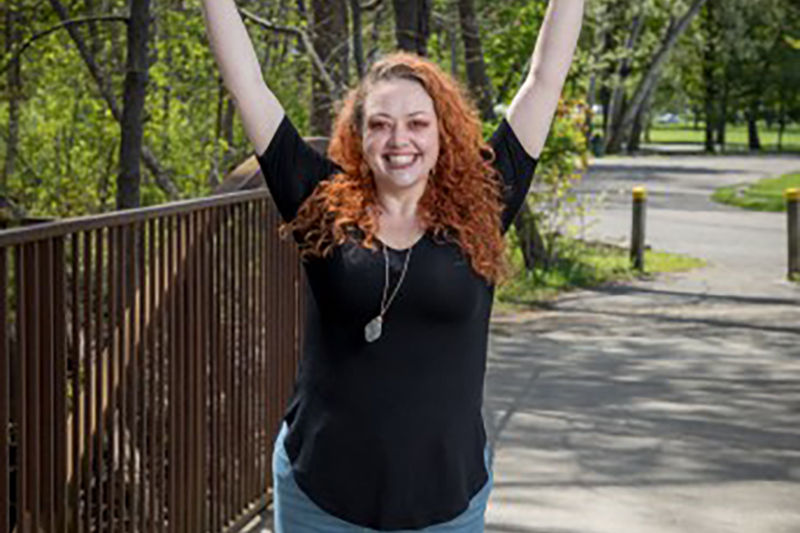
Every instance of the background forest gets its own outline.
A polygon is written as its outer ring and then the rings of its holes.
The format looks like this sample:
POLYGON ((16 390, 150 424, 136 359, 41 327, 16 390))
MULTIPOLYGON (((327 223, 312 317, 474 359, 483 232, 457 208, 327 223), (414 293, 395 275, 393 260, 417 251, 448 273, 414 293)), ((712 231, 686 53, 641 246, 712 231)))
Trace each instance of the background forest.
MULTIPOLYGON (((198 1, 175 0, 3 0, 0 13, 0 194, 14 205, 14 213, 44 217, 66 217, 208 195, 252 150, 239 124, 232 101, 222 85, 207 43, 198 1)), ((765 150, 761 137, 766 130, 777 133, 779 142, 770 149, 794 147, 788 140, 800 120, 800 4, 791 0, 588 0, 586 21, 562 105, 540 167, 540 195, 549 200, 561 198, 586 161, 588 148, 608 153, 636 150, 660 121, 686 120, 703 133, 707 151, 733 148, 725 132, 740 125, 747 128, 747 150, 765 150)), ((524 75, 547 4, 546 0, 238 0, 268 82, 300 129, 307 135, 327 135, 335 103, 379 55, 400 48, 427 55, 460 78, 470 90, 490 131, 512 98, 524 75)))

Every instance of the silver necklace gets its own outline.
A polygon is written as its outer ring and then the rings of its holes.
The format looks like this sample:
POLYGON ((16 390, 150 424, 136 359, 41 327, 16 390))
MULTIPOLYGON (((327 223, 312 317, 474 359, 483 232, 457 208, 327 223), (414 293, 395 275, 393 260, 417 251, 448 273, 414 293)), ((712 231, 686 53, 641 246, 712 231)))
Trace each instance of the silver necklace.
POLYGON ((369 322, 365 327, 365 337, 367 342, 373 342, 380 338, 382 333, 383 318, 394 299, 397 295, 406 275, 413 247, 409 248, 406 257, 403 269, 399 280, 391 296, 387 302, 387 296, 389 281, 389 260, 386 246, 382 245, 385 267, 385 281, 381 305, 381 309, 380 314, 369 322))

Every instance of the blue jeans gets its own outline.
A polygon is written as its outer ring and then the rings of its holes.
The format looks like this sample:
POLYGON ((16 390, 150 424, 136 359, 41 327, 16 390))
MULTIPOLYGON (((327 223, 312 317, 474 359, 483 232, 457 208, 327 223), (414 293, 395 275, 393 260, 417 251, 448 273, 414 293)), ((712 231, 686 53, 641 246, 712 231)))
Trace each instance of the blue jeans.
MULTIPOLYGON (((273 455, 274 519, 275 533, 377 533, 376 530, 352 524, 333 516, 321 509, 306 496, 295 482, 290 461, 285 451, 284 441, 288 428, 284 422, 275 443, 273 455)), ((448 522, 428 527, 417 531, 427 533, 484 533, 484 516, 493 482, 492 474, 489 464, 488 446, 484 455, 489 475, 487 483, 471 500, 467 509, 460 515, 448 522)))

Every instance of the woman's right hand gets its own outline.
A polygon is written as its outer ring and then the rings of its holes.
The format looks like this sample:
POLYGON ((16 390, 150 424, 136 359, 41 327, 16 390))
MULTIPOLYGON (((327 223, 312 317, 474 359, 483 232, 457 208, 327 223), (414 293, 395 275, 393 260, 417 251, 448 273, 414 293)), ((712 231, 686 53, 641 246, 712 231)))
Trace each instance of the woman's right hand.
POLYGON ((239 111, 246 134, 253 144, 257 154, 262 154, 268 147, 284 115, 284 111, 280 103, 265 83, 255 51, 242 19, 233 0, 201 0, 206 27, 210 45, 226 87, 231 94, 239 111))

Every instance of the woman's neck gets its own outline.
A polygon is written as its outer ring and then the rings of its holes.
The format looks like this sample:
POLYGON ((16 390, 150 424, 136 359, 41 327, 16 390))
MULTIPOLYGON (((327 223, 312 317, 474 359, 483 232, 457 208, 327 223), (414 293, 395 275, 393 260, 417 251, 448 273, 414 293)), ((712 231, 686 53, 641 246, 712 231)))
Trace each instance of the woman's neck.
POLYGON ((377 199, 379 211, 382 216, 397 220, 407 220, 416 218, 420 200, 424 192, 424 187, 412 189, 406 189, 394 191, 378 189, 377 199))

